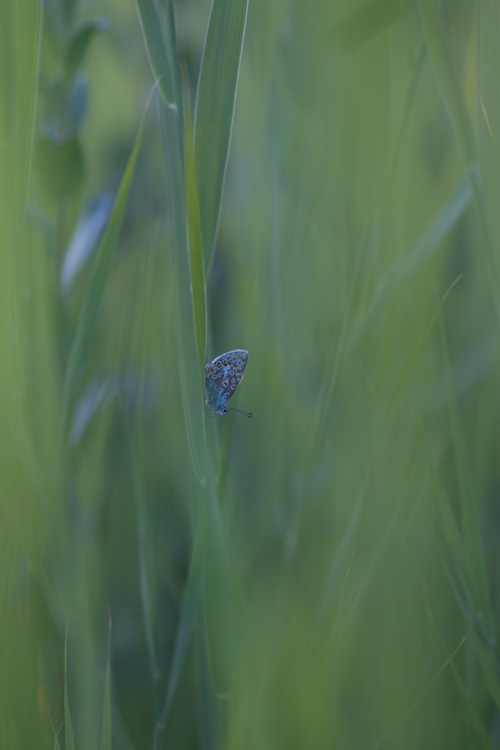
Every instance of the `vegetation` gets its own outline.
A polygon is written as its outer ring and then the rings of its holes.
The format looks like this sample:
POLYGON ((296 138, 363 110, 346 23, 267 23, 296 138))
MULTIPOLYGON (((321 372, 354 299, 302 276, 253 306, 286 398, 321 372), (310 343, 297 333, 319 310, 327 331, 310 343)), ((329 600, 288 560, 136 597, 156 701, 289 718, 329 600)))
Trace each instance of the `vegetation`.
POLYGON ((0 15, 0 748, 101 750, 359 748, 491 748, 500 746, 499 592, 500 514, 499 414, 500 236, 500 10, 495 0, 252 1, 210 0, 91 4, 70 0, 2 0, 0 15), (212 416, 205 404, 204 363, 235 347, 250 352, 245 377, 232 402, 255 415, 212 416))

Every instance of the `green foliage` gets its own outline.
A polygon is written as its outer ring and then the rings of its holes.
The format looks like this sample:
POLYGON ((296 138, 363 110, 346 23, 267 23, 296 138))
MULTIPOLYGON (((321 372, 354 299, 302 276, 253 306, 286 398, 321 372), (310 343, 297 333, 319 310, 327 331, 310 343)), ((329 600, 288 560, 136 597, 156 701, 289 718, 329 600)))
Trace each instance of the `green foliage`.
POLYGON ((147 109, 143 116, 135 141, 116 199, 107 228, 100 246, 90 282, 82 306, 68 358, 64 387, 62 409, 62 440, 66 443, 68 436, 69 426, 85 373, 90 350, 94 339, 98 316, 107 279, 110 270, 113 252, 117 242, 123 219, 129 194, 147 112, 147 109))
POLYGON ((377 0, 370 2, 137 1, 137 8, 105 3, 106 20, 87 18, 79 1, 5 2, 0 5, 0 718, 0 748, 120 749, 205 748, 491 748, 499 746, 500 682, 498 572, 500 557, 499 325, 500 12, 497 3, 377 0), (254 420, 206 415, 203 364, 232 347, 249 350, 248 365, 233 402, 254 412, 254 420))

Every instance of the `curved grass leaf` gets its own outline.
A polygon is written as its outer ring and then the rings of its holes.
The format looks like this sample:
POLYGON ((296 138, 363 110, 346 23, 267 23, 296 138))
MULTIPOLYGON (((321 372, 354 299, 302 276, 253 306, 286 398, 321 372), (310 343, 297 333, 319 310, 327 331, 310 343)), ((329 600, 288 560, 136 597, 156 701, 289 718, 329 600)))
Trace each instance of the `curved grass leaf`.
POLYGON ((137 0, 136 5, 150 63, 155 78, 158 82, 160 92, 167 106, 177 109, 180 105, 180 86, 178 66, 176 56, 175 34, 174 29, 173 9, 171 0, 165 0, 165 14, 160 16, 157 5, 151 0, 137 0))
POLYGON ((104 18, 96 18, 85 21, 81 24, 72 35, 68 42, 65 56, 66 76, 73 77, 82 63, 88 48, 90 41, 96 32, 105 30, 109 28, 109 21, 104 18))
POLYGON ((68 293, 75 279, 82 268, 92 255, 109 219, 113 206, 113 199, 109 194, 95 199, 88 205, 82 213, 72 237, 62 265, 60 283, 60 287, 63 294, 68 293))
POLYGON ((116 246, 124 215, 147 113, 149 106, 148 102, 140 124, 132 152, 125 171, 104 237, 100 245, 92 277, 80 314, 75 335, 69 355, 64 386, 61 428, 61 440, 65 441, 76 403, 78 399, 97 323, 100 307, 112 260, 113 252, 116 246))
POLYGON ((203 245, 207 266, 210 261, 214 246, 230 144, 236 93, 249 0, 214 0, 207 32, 198 86, 195 116, 195 159, 200 201, 200 211, 203 245))

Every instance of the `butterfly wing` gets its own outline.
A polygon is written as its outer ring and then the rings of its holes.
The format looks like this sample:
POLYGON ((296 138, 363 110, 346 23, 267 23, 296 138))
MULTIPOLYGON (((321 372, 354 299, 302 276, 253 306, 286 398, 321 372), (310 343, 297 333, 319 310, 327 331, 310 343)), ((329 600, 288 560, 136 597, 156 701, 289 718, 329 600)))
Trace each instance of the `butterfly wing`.
POLYGON ((211 362, 205 366, 205 381, 207 397, 207 405, 216 413, 225 414, 227 411, 227 403, 234 393, 242 379, 248 358, 248 352, 245 350, 233 350, 217 357, 211 362))

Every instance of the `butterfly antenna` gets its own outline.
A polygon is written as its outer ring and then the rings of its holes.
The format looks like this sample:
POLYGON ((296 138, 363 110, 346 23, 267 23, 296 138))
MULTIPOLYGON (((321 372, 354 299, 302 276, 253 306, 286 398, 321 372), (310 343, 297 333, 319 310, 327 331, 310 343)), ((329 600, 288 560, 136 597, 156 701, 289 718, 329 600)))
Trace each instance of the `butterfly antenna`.
POLYGON ((249 418, 251 418, 253 417, 253 413, 242 410, 234 407, 230 407, 228 410, 236 411, 236 412, 240 413, 249 418))

